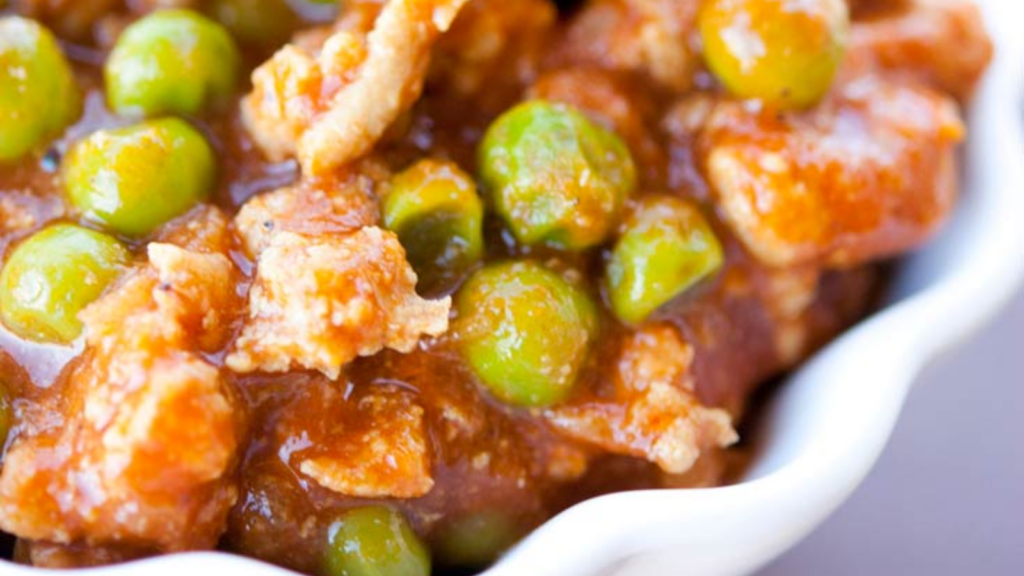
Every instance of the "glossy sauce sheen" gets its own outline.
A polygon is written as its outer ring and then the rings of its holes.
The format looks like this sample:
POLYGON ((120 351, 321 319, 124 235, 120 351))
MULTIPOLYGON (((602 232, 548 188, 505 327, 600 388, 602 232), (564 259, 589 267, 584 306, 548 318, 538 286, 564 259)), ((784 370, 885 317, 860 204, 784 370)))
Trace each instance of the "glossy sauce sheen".
MULTIPOLYGON (((544 1, 472 0, 435 48, 422 97, 392 125, 373 149, 371 159, 394 173, 423 157, 448 158, 475 175, 476 147, 488 125, 502 111, 525 97, 567 102, 618 133, 630 148, 638 168, 639 195, 666 191, 698 202, 724 246, 726 263, 719 273, 663 307, 641 327, 657 339, 673 333, 693 355, 679 377, 693 383, 700 405, 725 409, 737 425, 756 386, 792 367, 869 310, 880 283, 878 262, 919 245, 937 229, 954 204, 956 100, 967 96, 985 61, 961 61, 947 53, 952 31, 981 26, 970 7, 937 8, 924 0, 881 11, 873 2, 853 2, 854 25, 848 54, 832 92, 814 110, 779 114, 727 98, 692 54, 675 77, 657 67, 659 46, 697 51, 691 28, 695 3, 684 0, 593 0, 561 15, 544 1), (743 168, 761 162, 769 152, 782 158, 781 183, 742 178, 743 168), (679 42, 637 47, 659 31, 647 9, 679 23, 679 42), (794 192, 793 181, 810 182, 812 197, 794 192), (752 222, 736 206, 744 201, 757 207, 752 222), (497 51, 479 51, 480 38, 493 38, 497 51), (716 157, 731 168, 708 175, 716 157)), ((190 331, 203 360, 217 368, 232 417, 210 442, 233 447, 225 475, 160 513, 204 509, 190 498, 228 499, 224 510, 168 521, 159 539, 137 526, 98 534, 85 520, 40 501, 9 502, 0 516, 46 509, 52 524, 68 523, 68 540, 19 533, 19 559, 53 567, 102 564, 182 549, 218 547, 310 573, 321 570, 328 528, 345 509, 382 500, 403 512, 426 543, 436 545, 452 522, 483 511, 503 511, 521 535, 581 499, 610 491, 646 488, 709 486, 727 482, 744 450, 704 446, 696 463, 684 473, 669 473, 650 460, 652 438, 586 441, 556 425, 552 411, 509 407, 487 395, 462 358, 453 334, 424 339, 408 354, 387 350, 348 363, 336 381, 314 371, 238 374, 223 364, 245 321, 244 304, 258 267, 231 225, 228 236, 201 233, 209 209, 200 207, 156 232, 156 239, 229 255, 234 271, 216 337, 190 331), (326 488, 301 463, 339 461, 378 492, 326 488), (422 437, 428 472, 419 471, 410 443, 422 437)), ((44 1, 24 3, 62 35, 86 101, 81 119, 46 151, 0 168, 0 249, 5 250, 49 222, 74 219, 65 202, 57 165, 71 143, 100 128, 124 125, 104 104, 101 66, 115 31, 140 13, 116 7, 105 10, 94 34, 67 35, 76 28, 44 1)), ((40 495, 62 489, 68 427, 88 401, 74 384, 97 366, 96 351, 27 343, 5 331, 0 334, 0 367, 17 416, 6 449, 33 437, 49 448, 35 455, 39 471, 32 484, 40 495)), ((577 254, 519 246, 492 215, 487 215, 485 262, 528 257, 578 282, 601 306, 601 331, 569 400, 551 410, 583 407, 607 428, 623 425, 623 411, 644 391, 617 385, 626 347, 637 334, 609 314, 600 283, 606 248, 577 254)), ((267 160, 242 122, 237 103, 189 120, 207 136, 221 164, 213 204, 230 219, 249 198, 300 182, 297 160, 267 160)), ((305 195, 295 206, 291 227, 311 236, 359 229, 376 208, 321 219, 316 197, 305 195)), ((160 457, 125 465, 150 482, 151 493, 90 495, 99 501, 142 501, 172 492, 184 480, 162 472, 160 457)), ((321 176, 318 186, 330 188, 361 170, 354 164, 321 176)), ((151 238, 128 240, 141 267, 151 238)), ((271 51, 251 48, 246 55, 248 73, 271 51)), ((353 2, 349 14, 376 14, 376 2, 353 2)), ((204 408, 182 403, 180 421, 187 422, 204 408)))

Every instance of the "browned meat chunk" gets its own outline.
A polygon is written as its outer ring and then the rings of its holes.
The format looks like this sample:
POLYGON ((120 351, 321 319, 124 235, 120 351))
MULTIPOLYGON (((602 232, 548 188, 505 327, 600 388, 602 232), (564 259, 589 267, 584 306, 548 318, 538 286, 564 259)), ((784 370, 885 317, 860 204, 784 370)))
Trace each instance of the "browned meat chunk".
POLYGON ((313 238, 289 232, 275 233, 258 259, 256 276, 250 295, 248 319, 225 364, 237 372, 265 371, 279 372, 298 367, 318 370, 332 378, 337 377, 342 367, 358 356, 367 356, 386 348, 409 352, 424 335, 439 335, 447 330, 450 298, 436 301, 423 300, 415 292, 416 276, 405 258, 405 253, 394 234, 375 227, 368 227, 347 235, 325 235, 313 238))
POLYGON ((962 100, 968 99, 992 56, 992 48, 979 12, 974 3, 964 0, 908 0, 901 5, 888 9, 876 17, 857 22, 852 29, 849 60, 858 64, 867 63, 901 75, 919 79, 962 100))
POLYGON ((305 457, 298 466, 301 472, 311 477, 323 487, 344 495, 367 498, 411 498, 424 496, 433 486, 422 408, 411 401, 408 395, 386 387, 384 390, 359 398, 357 409, 369 425, 360 430, 358 421, 347 424, 355 430, 344 430, 345 441, 334 446, 329 442, 320 453, 305 457))
POLYGON ((366 154, 401 112, 406 111, 420 95, 432 47, 439 33, 447 29, 466 0, 392 0, 384 5, 373 30, 364 38, 356 33, 340 31, 329 37, 316 57, 293 45, 287 46, 253 73, 254 90, 245 101, 243 109, 247 125, 268 156, 278 159, 297 153, 306 175, 314 175, 328 171, 366 154))
POLYGON ((582 59, 611 69, 632 71, 646 75, 665 88, 678 93, 684 92, 691 87, 700 56, 694 47, 695 19, 700 2, 696 0, 596 0, 588 3, 571 25, 562 48, 566 53, 565 58, 578 63, 582 59))
POLYGON ((675 474, 686 472, 696 461, 704 449, 725 447, 739 439, 726 412, 702 406, 694 394, 694 385, 689 372, 693 351, 670 326, 652 326, 629 336, 623 346, 614 379, 614 392, 610 399, 596 399, 551 410, 547 417, 559 430, 572 437, 595 444, 608 451, 641 457, 657 464, 667 472, 675 474))
POLYGON ((806 113, 781 116, 752 109, 740 102, 726 101, 714 107, 701 136, 706 174, 725 218, 750 251, 769 266, 785 266, 820 262, 844 267, 910 249, 927 239, 943 222, 953 205, 956 187, 954 148, 963 136, 963 126, 953 100, 931 91, 866 75, 839 88, 826 103, 806 113))
POLYGON ((0 479, 0 526, 18 536, 58 543, 116 544, 154 551, 210 548, 217 542, 237 493, 229 478, 236 457, 242 412, 232 391, 199 352, 222 343, 229 329, 224 314, 236 308, 234 265, 221 253, 200 253, 169 244, 152 243, 149 247, 150 263, 135 270, 123 283, 83 312, 87 346, 83 361, 67 376, 63 398, 58 398, 47 413, 49 420, 35 422, 35 433, 21 437, 10 447, 0 479))
POLYGON ((245 203, 235 218, 236 229, 248 254, 254 258, 259 256, 267 246, 275 233, 285 231, 308 235, 327 234, 346 234, 377 223, 379 214, 375 191, 379 182, 387 178, 387 173, 375 165, 365 174, 361 172, 340 180, 305 181, 295 186, 281 189, 255 197, 245 203))

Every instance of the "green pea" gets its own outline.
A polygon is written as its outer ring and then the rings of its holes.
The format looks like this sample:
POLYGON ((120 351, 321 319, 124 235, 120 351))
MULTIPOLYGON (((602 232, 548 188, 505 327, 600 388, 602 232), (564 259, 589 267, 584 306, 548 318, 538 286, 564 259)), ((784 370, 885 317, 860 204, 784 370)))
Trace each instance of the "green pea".
POLYGON ((384 506, 369 506, 348 511, 329 528, 325 570, 326 576, 429 576, 431 567, 429 552, 401 513, 384 506))
POLYGON ((542 243, 561 249, 580 250, 602 243, 615 224, 625 200, 635 187, 636 170, 628 149, 619 137, 568 106, 540 101, 531 101, 519 105, 504 113, 489 128, 480 146, 478 160, 482 181, 496 211, 503 219, 519 242, 530 245, 542 243))
POLYGON ((481 382, 500 400, 516 406, 548 406, 565 398, 571 391, 599 326, 596 308, 588 296, 556 274, 533 262, 509 262, 490 265, 474 273, 457 294, 456 306, 459 317, 457 331, 463 354, 481 382))
POLYGON ((499 555, 512 546, 521 534, 521 530, 506 514, 495 511, 483 511, 454 519, 441 529, 437 544, 438 557, 448 566, 467 567, 483 567, 495 561, 499 555))
POLYGON ((70 66, 53 35, 41 25, 29 19, 14 16, 0 18, 0 162, 16 160, 40 146, 75 120, 80 110, 81 98, 70 66))
POLYGON ((482 223, 483 208, 472 179, 454 163, 427 159, 419 162, 395 176, 389 193, 385 196, 382 207, 385 226, 396 233, 407 253, 407 257, 419 276, 419 286, 423 292, 432 293, 449 286, 481 258, 483 251, 482 223))
POLYGON ((650 196, 641 200, 625 224, 625 230, 614 246, 607 267, 608 291, 612 309, 619 319, 628 323, 640 323, 658 308, 719 269, 723 262, 723 250, 713 231, 698 209, 680 198, 668 196, 650 196))
POLYGON ((843 59, 849 30, 849 13, 844 0, 708 0, 699 13, 698 24, 708 66, 729 91, 742 98, 757 98, 779 108, 803 108, 814 104, 826 94, 843 59))
POLYGON ((71 224, 56 224, 37 232, 15 248, 0 271, 0 316, 7 328, 22 338, 53 343, 68 343, 81 333, 82 325, 77 316, 80 311, 100 296, 108 285, 118 277, 129 261, 129 252, 119 241, 105 234, 71 224))
POLYGON ((104 74, 109 105, 115 111, 122 114, 140 114, 151 116, 166 114, 197 114, 209 105, 222 106, 229 100, 235 89, 239 75, 240 54, 230 35, 221 25, 189 10, 165 10, 155 12, 128 26, 118 39, 106 63, 104 74))
POLYGON ((300 24, 299 18, 286 0, 212 0, 208 9, 210 14, 223 25, 241 42, 252 46, 277 47, 286 42, 294 31, 300 24))
POLYGON ((71 203, 84 217, 118 233, 130 236, 141 236, 149 233, 158 226, 183 213, 209 196, 215 180, 215 160, 213 152, 203 136, 186 122, 176 118, 165 118, 118 129, 97 131, 73 146, 65 158, 62 167, 64 184, 71 203))

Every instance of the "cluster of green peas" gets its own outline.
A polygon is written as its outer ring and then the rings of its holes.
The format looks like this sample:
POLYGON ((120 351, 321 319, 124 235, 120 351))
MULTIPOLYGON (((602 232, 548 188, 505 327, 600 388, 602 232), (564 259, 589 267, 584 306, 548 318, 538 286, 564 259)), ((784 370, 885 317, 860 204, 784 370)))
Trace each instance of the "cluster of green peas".
MULTIPOLYGON (((383 202, 384 220, 408 249, 410 261, 430 289, 449 283, 480 260, 484 252, 483 224, 486 203, 520 244, 576 253, 605 246, 622 223, 606 263, 606 289, 611 310, 623 323, 640 323, 658 308, 715 271, 722 264, 722 247, 698 209, 687 201, 670 195, 650 195, 637 200, 623 222, 627 201, 636 189, 636 170, 628 148, 618 136, 569 106, 533 99, 508 110, 491 124, 478 149, 478 167, 485 200, 478 195, 473 179, 452 163, 424 159, 396 176, 383 202)), ((559 402, 570 393, 600 326, 598 308, 590 293, 534 260, 523 259, 489 263, 475 270, 456 293, 456 337, 469 365, 492 395, 513 407, 543 407, 559 402)))
MULTIPOLYGON (((697 206, 673 195, 646 195, 626 203, 635 190, 636 171, 627 147, 617 135, 568 106, 530 100, 506 112, 489 127, 478 150, 477 166, 486 202, 522 246, 541 245, 573 253, 610 245, 605 264, 603 292, 612 313, 627 326, 641 323, 658 309, 716 272, 724 262, 721 245, 697 206)), ((456 294, 456 335, 463 353, 481 383, 499 400, 518 407, 545 407, 568 397, 599 328, 598 306, 586 291, 538 262, 523 260, 487 264, 474 272, 456 294)), ((706 0, 697 16, 707 65, 729 92, 779 110, 799 109, 815 104, 826 94, 844 55, 849 19, 845 0, 706 0)), ((483 251, 479 229, 483 211, 469 177, 448 166, 446 206, 428 201, 416 205, 417 218, 413 218, 409 199, 425 190, 410 183, 430 179, 430 198, 445 196, 423 163, 403 174, 385 204, 385 219, 393 208, 401 214, 389 221, 411 252, 413 263, 430 286, 438 268, 450 272, 478 258, 483 251), (444 245, 444 252, 422 253, 444 245)))
MULTIPOLYGON (((381 206, 385 225, 397 233, 426 291, 444 290, 472 271, 456 295, 458 343, 481 383, 497 398, 516 407, 542 407, 557 403, 570 393, 599 326, 598 307, 591 295, 559 274, 532 260, 508 261, 477 266, 484 254, 483 226, 485 201, 519 243, 577 252, 610 245, 603 275, 609 308, 623 323, 635 325, 721 267, 722 247, 697 207, 673 195, 646 195, 626 205, 636 186, 636 169, 622 139, 569 106, 530 100, 506 112, 489 127, 478 152, 483 201, 472 178, 451 162, 425 159, 396 175, 381 206)), ((125 29, 106 62, 104 76, 109 107, 122 116, 143 119, 123 128, 97 131, 74 144, 62 162, 61 173, 69 204, 85 225, 62 223, 46 227, 16 246, 0 272, 0 317, 11 331, 30 340, 67 344, 81 333, 78 313, 116 279, 132 258, 124 241, 140 238, 209 197, 216 180, 216 156, 203 134, 182 118, 228 103, 238 80, 240 56, 231 34, 220 24, 188 10, 167 10, 148 15, 125 29)), ((707 0, 698 19, 707 65, 731 93, 783 109, 805 107, 818 101, 828 89, 843 54, 849 18, 843 0, 815 0, 793 11, 788 0, 707 0)), ((77 117, 82 101, 71 68, 54 37, 38 23, 17 16, 0 19, 0 165, 36 152, 77 117)), ((325 571, 332 576, 427 576, 431 555, 399 511, 383 506, 369 506, 344 513, 329 531, 325 571)), ((486 561, 508 542, 505 523, 486 519, 450 537, 449 555, 473 563, 486 561)), ((250 0, 225 0, 215 3, 221 21, 255 38, 272 34, 247 17, 261 11, 244 9, 250 0)), ((5 394, 0 395, 0 423, 5 436, 11 412, 5 394)))
MULTIPOLYGON (((372 505, 348 510, 329 526, 327 536, 328 546, 323 565, 324 576, 430 576, 432 560, 428 547, 418 536, 402 513, 388 506, 372 505)), ((520 532, 504 514, 485 511, 466 515, 448 523, 434 541, 434 549, 447 567, 479 567, 494 561, 495 557, 514 543, 520 532)))
MULTIPOLYGON (((625 144, 614 134, 570 107, 542 101, 528 101, 506 112, 489 127, 479 148, 477 162, 485 201, 519 243, 576 252, 611 244, 605 264, 604 287, 611 312, 625 324, 636 324, 722 267, 723 253, 719 241, 698 208, 688 201, 669 195, 647 195, 636 199, 627 214, 624 208, 636 185, 635 167, 625 144)), ((499 400, 516 407, 543 407, 562 401, 571 391, 599 326, 598 308, 590 295, 565 277, 532 260, 492 262, 474 270, 456 294, 456 336, 463 355, 481 383, 499 400)), ((814 104, 826 94, 843 54, 849 18, 843 0, 808 1, 795 10, 788 0, 712 0, 704 4, 699 20, 708 66, 731 93, 781 109, 798 109, 814 104), (753 38, 729 39, 727 31, 741 28, 753 38), (760 55, 749 55, 750 42, 761 45, 760 55)), ((425 159, 396 176, 382 206, 386 225, 396 231, 427 291, 447 286, 482 258, 484 247, 482 228, 484 207, 471 178, 452 163, 425 159)), ((428 576, 431 557, 398 512, 380 506, 353 512, 332 529, 328 574, 352 576, 428 576), (359 540, 382 526, 391 526, 386 539, 381 532, 371 541, 359 540), (362 529, 347 523, 374 524, 362 529)), ((461 531, 456 529, 441 553, 470 555, 468 565, 490 560, 513 540, 496 514, 461 531)))
MULTIPOLYGON (((241 72, 241 54, 234 38, 246 43, 283 41, 299 17, 298 12, 316 12, 316 4, 336 12, 336 0, 293 0, 244 0, 214 0, 207 9, 219 22, 190 10, 159 10, 129 25, 119 37, 103 67, 107 106, 120 116, 136 122, 121 128, 96 131, 73 145, 61 162, 61 181, 74 217, 84 224, 61 223, 44 228, 18 245, 9 255, 0 275, 0 317, 9 330, 26 339, 63 344, 74 340, 82 330, 77 314, 115 280, 131 258, 124 241, 145 237, 161 225, 208 198, 216 183, 217 160, 207 138, 184 118, 224 108, 233 97, 241 72)), ((0 166, 37 153, 79 116, 83 102, 72 68, 51 32, 34 20, 13 16, 0 18, 0 166)))
MULTIPOLYGON (((61 162, 60 177, 69 207, 82 224, 60 223, 45 227, 16 246, 0 271, 0 316, 8 329, 25 339, 62 344, 75 340, 82 330, 78 312, 98 297, 132 259, 125 241, 140 238, 207 198, 215 185, 217 164, 214 152, 204 135, 182 117, 227 104, 238 79, 241 56, 231 36, 219 24, 188 10, 155 12, 124 29, 105 64, 104 77, 108 105, 116 114, 136 122, 120 128, 95 131, 72 145, 61 162)), ((0 19, 0 98, 0 162, 15 161, 44 147, 50 138, 76 119, 82 101, 71 67, 52 34, 37 22, 16 16, 0 19)))

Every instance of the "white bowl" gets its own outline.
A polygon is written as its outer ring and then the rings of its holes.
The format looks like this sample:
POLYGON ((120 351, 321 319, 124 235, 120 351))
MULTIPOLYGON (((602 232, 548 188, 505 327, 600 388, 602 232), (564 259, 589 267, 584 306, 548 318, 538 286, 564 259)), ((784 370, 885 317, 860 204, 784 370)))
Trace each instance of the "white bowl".
MULTIPOLYGON (((908 391, 920 370, 931 360, 978 329, 1006 303, 1024 279, 1024 83, 1024 37, 1017 28, 1024 19, 1024 2, 1013 0, 981 0, 986 19, 997 45, 997 57, 970 110, 964 194, 953 221, 939 240, 900 266, 891 305, 840 338, 798 371, 776 396, 759 433, 760 450, 744 479, 734 486, 708 489, 640 491, 613 494, 589 500, 566 510, 534 532, 483 576, 567 576, 688 574, 693 575, 739 575, 751 572, 784 552, 816 527, 849 496, 874 464, 891 432, 908 391)), ((95 576, 210 574, 285 576, 294 573, 240 556, 208 552, 172 555, 77 573, 95 576)), ((49 572, 0 562, 0 575, 37 576, 49 572)))

